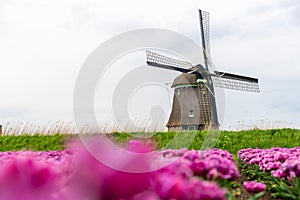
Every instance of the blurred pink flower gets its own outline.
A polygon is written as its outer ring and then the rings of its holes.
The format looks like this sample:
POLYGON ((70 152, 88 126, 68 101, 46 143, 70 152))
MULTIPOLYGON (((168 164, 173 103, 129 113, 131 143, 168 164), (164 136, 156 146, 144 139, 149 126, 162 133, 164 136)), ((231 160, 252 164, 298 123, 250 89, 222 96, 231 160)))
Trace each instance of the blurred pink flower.
POLYGON ((64 151, 55 151, 33 152, 29 151, 9 152, 0 152, 0 199, 11 200, 37 200, 41 199, 50 200, 80 200, 84 199, 127 200, 165 200, 174 199, 181 200, 190 199, 188 200, 209 199, 222 200, 226 199, 226 189, 220 188, 216 182, 202 180, 205 179, 213 180, 220 179, 233 179, 238 176, 238 172, 233 162, 233 156, 226 151, 217 149, 203 151, 189 150, 185 149, 179 150, 165 150, 151 154, 153 148, 150 144, 138 141, 130 141, 128 146, 123 149, 116 146, 105 138, 101 137, 90 137, 83 140, 84 142, 75 141, 71 146, 71 148, 64 151), (154 162, 163 162, 171 158, 172 163, 158 170, 153 169, 154 162))
POLYGON ((55 194, 61 186, 58 180, 60 175, 56 172, 55 172, 51 166, 41 162, 37 162, 34 158, 29 156, 24 158, 15 156, 17 157, 12 158, 1 163, 0 178, 0 199, 11 200, 21 199, 24 200, 35 200, 44 199, 46 200, 55 199, 55 194))
POLYGON ((243 183, 244 186, 247 191, 251 193, 258 193, 266 190, 266 185, 264 183, 253 181, 247 182, 247 181, 243 183))
MULTIPOLYGON (((114 168, 114 166, 110 166, 106 163, 101 162, 101 160, 97 159, 97 153, 104 153, 107 158, 110 158, 118 162, 118 167, 122 166, 125 170, 128 167, 142 167, 147 168, 150 164, 150 160, 139 155, 143 153, 137 153, 127 157, 126 154, 116 153, 114 149, 104 140, 100 138, 93 138, 89 141, 87 141, 88 149, 86 147, 79 143, 73 145, 74 153, 74 165, 73 174, 68 184, 66 195, 69 199, 77 200, 86 199, 105 199, 110 200, 127 199, 137 194, 141 193, 150 188, 150 183, 152 175, 152 172, 138 173, 125 172, 114 168)), ((135 153, 135 151, 144 153, 153 149, 149 145, 135 141, 130 143, 131 146, 129 148, 130 152, 135 153)), ((113 162, 108 164, 114 164, 113 162)))

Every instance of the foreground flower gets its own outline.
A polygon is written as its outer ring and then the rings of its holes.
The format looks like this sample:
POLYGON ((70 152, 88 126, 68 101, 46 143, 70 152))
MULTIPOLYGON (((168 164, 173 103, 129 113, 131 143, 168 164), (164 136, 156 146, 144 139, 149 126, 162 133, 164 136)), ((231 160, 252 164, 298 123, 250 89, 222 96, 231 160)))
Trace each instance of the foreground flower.
POLYGON ((192 178, 186 178, 179 176, 172 175, 165 173, 158 175, 160 176, 156 178, 154 182, 154 189, 160 198, 164 200, 174 199, 179 200, 218 200, 226 200, 226 193, 227 193, 226 189, 220 188, 217 183, 208 181, 204 181, 194 177, 192 178))
POLYGON ((153 145, 138 141, 130 141, 129 146, 123 146, 123 149, 117 148, 104 138, 96 137, 90 137, 84 144, 76 140, 72 143, 71 148, 63 151, 54 151, 34 152, 30 151, 8 152, 0 152, 0 199, 11 200, 38 200, 42 199, 49 200, 76 200, 89 199, 98 200, 102 199, 113 200, 168 200, 172 199, 181 200, 212 200, 226 200, 227 190, 219 186, 217 182, 221 179, 233 179, 239 175, 236 167, 233 162, 233 156, 226 151, 217 149, 201 151, 183 149, 179 150, 169 150, 157 151, 152 156, 153 145), (173 161, 162 168, 153 168, 155 162, 162 163, 173 161))
POLYGON ((60 175, 51 165, 47 165, 44 163, 36 161, 33 157, 21 158, 23 157, 16 157, 1 163, 0 180, 0 199, 11 200, 21 199, 24 200, 34 200, 41 199, 50 200, 55 198, 56 193, 61 186, 60 184, 60 175))
POLYGON ((145 159, 148 157, 141 157, 139 152, 143 152, 143 153, 151 151, 151 147, 147 144, 136 141, 131 141, 128 148, 130 152, 136 152, 136 155, 128 156, 121 152, 117 152, 107 141, 102 138, 95 137, 87 141, 85 145, 88 145, 88 149, 80 143, 75 143, 73 146, 74 152, 74 161, 73 174, 67 186, 65 197, 67 199, 79 200, 86 199, 107 199, 112 200, 129 199, 137 194, 142 193, 150 188, 150 183, 152 176, 152 172, 139 173, 127 172, 118 169, 115 167, 123 167, 123 169, 136 168, 147 168, 150 164, 150 160, 145 159), (116 162, 107 163, 103 162, 97 158, 97 153, 101 153, 101 159, 108 159, 113 160, 116 162), (106 158, 102 156, 107 156, 106 158))
POLYGON ((258 182, 254 181, 247 182, 247 181, 243 183, 244 186, 247 191, 251 193, 258 193, 266 190, 266 185, 263 183, 258 182))
MULTIPOLYGON (((190 167, 194 172, 197 175, 209 180, 224 179, 232 180, 238 177, 239 177, 239 172, 235 164, 234 164, 232 155, 230 154, 226 151, 213 149, 214 150, 207 150, 203 152, 199 152, 199 154, 198 158, 194 158, 190 163, 190 167)), ((185 158, 188 160, 188 158, 184 157, 185 158)), ((188 151, 186 154, 189 153, 188 151)))

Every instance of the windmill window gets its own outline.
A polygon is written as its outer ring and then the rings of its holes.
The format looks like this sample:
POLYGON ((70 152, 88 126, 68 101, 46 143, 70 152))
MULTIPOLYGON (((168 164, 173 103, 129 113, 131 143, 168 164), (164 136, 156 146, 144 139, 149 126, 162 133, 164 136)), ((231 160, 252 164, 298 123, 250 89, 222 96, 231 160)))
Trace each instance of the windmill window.
POLYGON ((194 117, 194 110, 189 110, 189 117, 194 117))
POLYGON ((180 91, 181 90, 177 89, 177 95, 180 95, 180 91))
POLYGON ((196 130, 196 127, 194 126, 188 126, 188 130, 196 130))

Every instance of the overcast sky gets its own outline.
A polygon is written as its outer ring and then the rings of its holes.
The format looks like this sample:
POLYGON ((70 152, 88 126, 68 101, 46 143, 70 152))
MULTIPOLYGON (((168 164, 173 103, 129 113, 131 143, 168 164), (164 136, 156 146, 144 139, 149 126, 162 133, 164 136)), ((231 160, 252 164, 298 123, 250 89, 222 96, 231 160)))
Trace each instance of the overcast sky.
MULTIPOLYGON (((208 11, 210 15, 211 47, 212 59, 216 68, 220 70, 259 78, 261 93, 251 93, 232 91, 225 91, 225 100, 217 100, 222 123, 222 128, 233 129, 244 123, 248 126, 253 124, 268 128, 277 127, 278 123, 283 126, 300 127, 300 106, 299 102, 300 90, 300 2, 296 0, 253 0, 249 1, 233 0, 222 1, 218 0, 195 1, 167 0, 153 0, 149 1, 133 0, 122 1, 112 0, 108 1, 66 0, 0 0, 0 87, 1 91, 0 104, 0 124, 12 121, 20 121, 38 123, 60 120, 73 121, 73 94, 75 82, 81 66, 93 50, 98 46, 115 35, 138 28, 160 28, 172 30, 185 35, 200 44, 200 36, 198 16, 198 8, 208 11)), ((166 122, 171 109, 172 91, 162 87, 145 87, 133 94, 128 110, 132 118, 141 120, 149 118, 152 106, 160 105, 165 113, 163 122, 166 122)), ((134 66, 140 66, 145 63, 138 63, 133 59, 128 58, 115 64, 115 69, 107 73, 107 95, 95 95, 98 102, 96 112, 100 121, 112 121, 111 95, 114 87, 126 72, 132 70, 134 66), (122 68, 119 75, 114 75, 118 68, 122 68)), ((165 83, 170 83, 178 74, 172 72, 166 78, 165 83)))

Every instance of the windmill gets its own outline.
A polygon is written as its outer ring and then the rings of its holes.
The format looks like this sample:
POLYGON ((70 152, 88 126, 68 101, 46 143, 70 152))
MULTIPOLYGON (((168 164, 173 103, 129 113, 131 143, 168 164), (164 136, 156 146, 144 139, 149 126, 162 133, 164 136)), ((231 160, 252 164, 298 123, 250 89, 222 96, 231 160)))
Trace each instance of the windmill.
POLYGON ((150 51, 146 51, 147 63, 150 66, 181 72, 182 74, 177 77, 172 84, 172 88, 174 88, 174 93, 172 109, 167 125, 169 130, 197 130, 218 129, 219 125, 214 88, 215 87, 252 92, 259 92, 258 80, 259 79, 220 71, 213 71, 209 69, 212 65, 210 53, 209 34, 209 13, 205 11, 199 10, 201 37, 204 60, 204 65, 199 64, 195 65, 189 62, 175 59, 158 54, 150 51))

